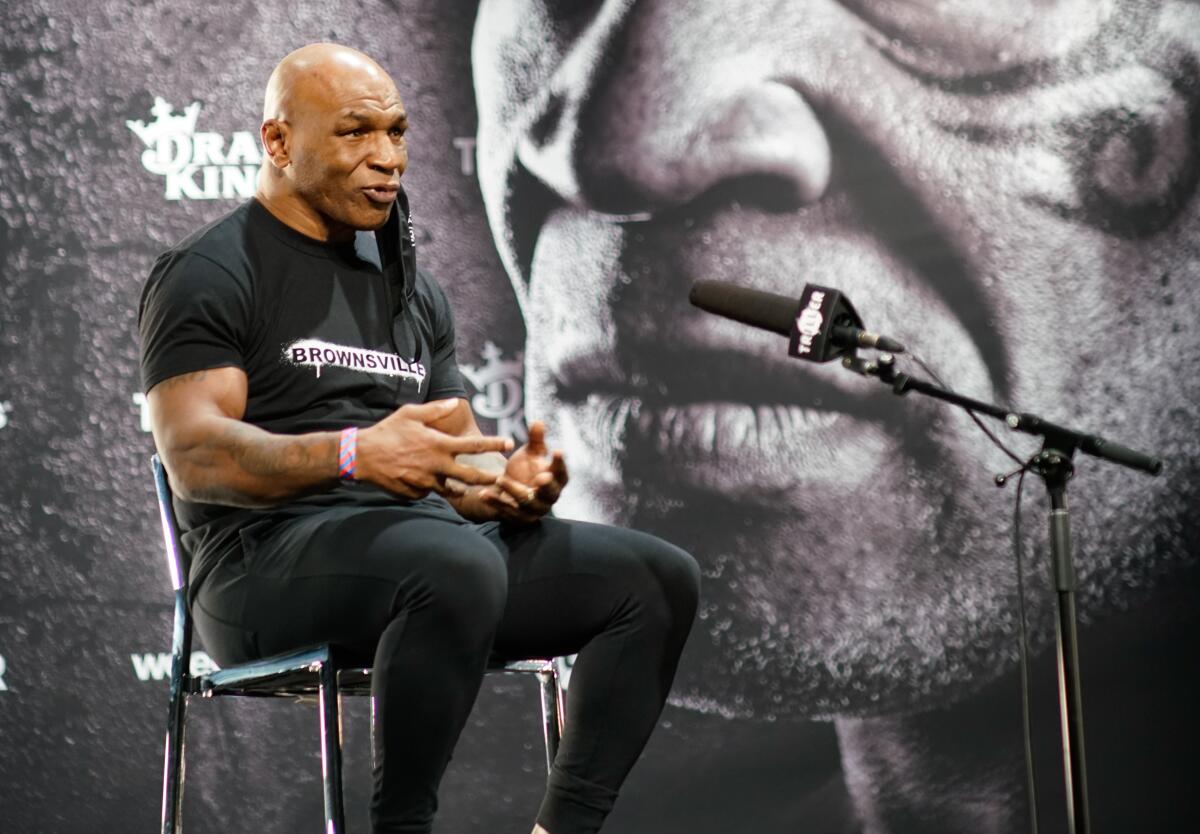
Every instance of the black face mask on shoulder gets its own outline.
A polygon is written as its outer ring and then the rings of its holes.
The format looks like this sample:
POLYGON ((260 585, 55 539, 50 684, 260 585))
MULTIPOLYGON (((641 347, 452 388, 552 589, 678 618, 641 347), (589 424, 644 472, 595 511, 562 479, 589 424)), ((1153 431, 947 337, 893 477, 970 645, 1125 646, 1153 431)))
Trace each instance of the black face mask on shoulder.
POLYGON ((393 308, 393 341, 401 351, 410 351, 414 361, 421 361, 421 343, 415 331, 416 325, 411 309, 415 294, 416 267, 415 238, 407 195, 402 186, 398 192, 395 206, 384 225, 375 231, 375 235, 383 271, 387 279, 393 308))

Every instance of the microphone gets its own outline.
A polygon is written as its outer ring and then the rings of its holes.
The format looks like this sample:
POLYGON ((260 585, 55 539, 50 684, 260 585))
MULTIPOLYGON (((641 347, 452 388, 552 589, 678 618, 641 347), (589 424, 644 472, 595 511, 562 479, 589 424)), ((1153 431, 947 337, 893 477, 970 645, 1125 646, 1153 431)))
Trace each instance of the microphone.
POLYGON ((850 303, 840 291, 811 284, 806 285, 799 299, 716 281, 702 280, 694 283, 689 294, 689 301, 700 309, 754 327, 789 337, 789 355, 812 362, 827 362, 862 347, 894 352, 904 352, 904 346, 896 340, 864 330, 862 321, 850 303))

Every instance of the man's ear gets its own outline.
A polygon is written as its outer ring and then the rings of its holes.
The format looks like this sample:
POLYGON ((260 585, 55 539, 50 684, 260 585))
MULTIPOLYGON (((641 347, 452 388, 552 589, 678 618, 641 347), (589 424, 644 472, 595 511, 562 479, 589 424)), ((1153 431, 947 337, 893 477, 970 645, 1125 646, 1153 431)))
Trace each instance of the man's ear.
POLYGON ((276 119, 268 119, 262 123, 260 130, 261 139, 266 156, 274 167, 281 170, 287 167, 290 163, 290 154, 291 134, 290 125, 283 121, 276 119))

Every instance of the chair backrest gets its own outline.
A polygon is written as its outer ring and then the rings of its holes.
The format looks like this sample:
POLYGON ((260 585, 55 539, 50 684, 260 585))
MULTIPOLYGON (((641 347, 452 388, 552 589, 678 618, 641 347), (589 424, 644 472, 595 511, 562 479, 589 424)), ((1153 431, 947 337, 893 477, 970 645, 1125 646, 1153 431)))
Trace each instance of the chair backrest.
POLYGON ((192 640, 192 628, 187 598, 188 560, 179 535, 167 473, 158 455, 154 454, 151 460, 164 542, 164 551, 174 593, 174 620, 172 644, 172 690, 186 685, 192 640))
POLYGON ((168 571, 172 581, 172 586, 175 591, 187 591, 188 560, 181 542, 173 506, 173 498, 165 469, 158 455, 154 454, 151 459, 164 541, 164 551, 166 556, 168 571))

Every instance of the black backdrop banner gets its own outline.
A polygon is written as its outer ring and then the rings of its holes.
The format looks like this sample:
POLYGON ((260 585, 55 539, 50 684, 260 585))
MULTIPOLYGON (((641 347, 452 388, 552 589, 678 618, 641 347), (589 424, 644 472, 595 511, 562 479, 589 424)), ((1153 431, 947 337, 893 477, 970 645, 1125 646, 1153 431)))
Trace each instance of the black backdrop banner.
MULTIPOLYGON (((1182 0, 964 0, 957 2, 666 0, 300 3, 11 0, 3 5, 0 80, 0 468, 0 828, 15 832, 152 831, 159 814, 171 603, 147 462, 152 449, 138 378, 135 315, 141 285, 157 252, 251 196, 261 155, 257 132, 265 80, 280 57, 302 44, 327 39, 365 50, 394 75, 411 117, 409 190, 421 261, 444 286, 458 315, 459 354, 483 428, 522 438, 525 418, 547 420, 573 471, 560 514, 648 529, 693 551, 705 572, 704 600, 666 714, 615 809, 613 832, 1018 832, 1028 828, 1017 666, 1013 494, 991 484, 1010 464, 960 412, 889 393, 832 365, 792 363, 780 338, 699 313, 685 302, 692 281, 709 278, 794 296, 810 281, 846 292, 869 327, 904 342, 955 388, 1161 454, 1168 468, 1155 480, 1085 457, 1071 486, 1079 574, 1084 704, 1095 831, 1191 831, 1200 820, 1190 793, 1196 742, 1200 357, 1200 5, 1182 0)), ((322 812, 315 710, 293 704, 196 702, 190 713, 185 819, 192 832, 315 831, 322 812)), ((532 826, 543 782, 535 687, 522 679, 488 678, 443 787, 439 832, 525 832, 532 826)), ((1043 489, 1025 484, 1025 570, 1033 655, 1033 737, 1043 831, 1065 830, 1043 489)), ((367 705, 349 703, 346 725, 351 830, 364 830, 370 785, 367 705)), ((1024 457, 1037 450, 1028 437, 1003 436, 1024 457)))

